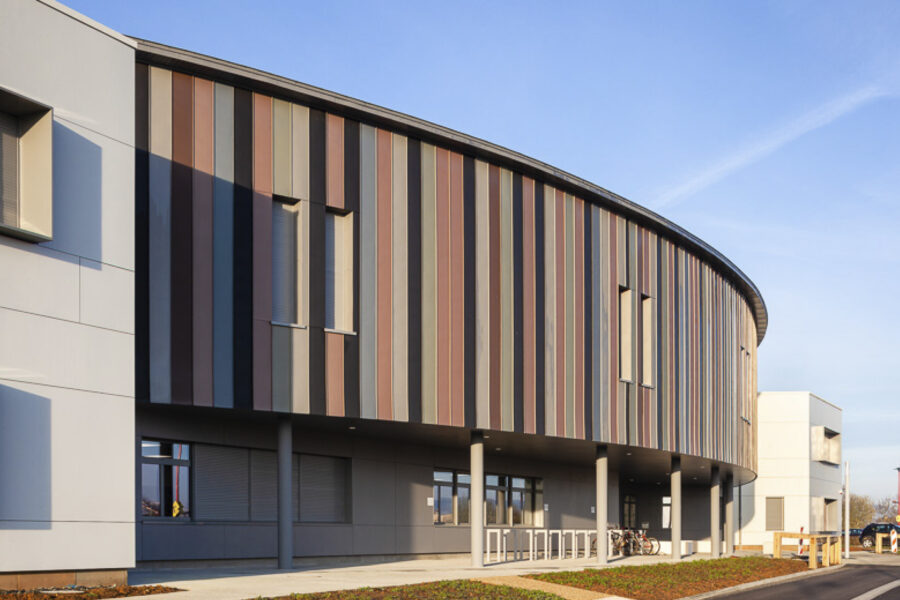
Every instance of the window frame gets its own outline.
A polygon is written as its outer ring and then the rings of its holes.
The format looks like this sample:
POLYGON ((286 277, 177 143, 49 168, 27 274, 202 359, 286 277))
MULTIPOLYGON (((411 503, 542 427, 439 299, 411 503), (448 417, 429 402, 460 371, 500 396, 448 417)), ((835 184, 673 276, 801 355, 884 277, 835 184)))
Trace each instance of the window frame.
POLYGON ((635 381, 634 347, 635 343, 634 310, 633 302, 634 292, 629 287, 619 286, 618 301, 618 375, 620 381, 630 383, 635 381))
MULTIPOLYGON (((485 494, 483 514, 484 526, 513 527, 527 528, 536 527, 538 522, 543 522, 543 479, 538 477, 511 475, 502 475, 495 473, 485 473, 483 490, 485 494), (487 496, 489 491, 494 491, 503 496, 502 514, 504 518, 503 522, 489 522, 487 496), (522 523, 514 523, 514 510, 512 498, 514 492, 523 494, 522 523), (523 480, 523 486, 514 485, 515 480, 523 480), (497 484, 488 483, 490 478, 496 478, 497 484)), ((433 471, 432 484, 432 525, 441 527, 454 526, 467 526, 471 524, 471 476, 468 470, 434 467, 433 471), (439 517, 444 514, 440 509, 439 491, 440 487, 452 487, 452 505, 451 510, 453 517, 452 522, 440 522, 439 517), (469 518, 463 521, 459 518, 459 489, 468 489, 469 518), (438 473, 450 473, 452 481, 440 480, 436 477, 438 473), (468 477, 468 481, 460 481, 460 476, 468 477)))
MULTIPOLYGON (((325 230, 324 235, 325 281, 323 281, 323 292, 325 299, 325 322, 324 331, 330 333, 337 333, 347 335, 356 335, 355 308, 354 281, 356 276, 354 263, 355 249, 354 231, 356 226, 356 217, 354 211, 335 208, 327 205, 325 211, 325 230), (347 255, 349 274, 344 282, 344 286, 349 286, 349 290, 341 294, 338 286, 336 249, 338 245, 335 234, 333 237, 331 254, 334 264, 331 286, 335 289, 331 292, 334 298, 332 309, 333 323, 328 323, 329 299, 329 285, 328 266, 329 246, 328 238, 329 218, 334 222, 348 218, 349 222, 342 225, 343 235, 347 237, 349 248, 345 248, 347 255), (341 321, 338 316, 338 298, 350 305, 344 307, 347 313, 348 324, 341 321)), ((332 226, 336 233, 337 228, 332 226)))
POLYGON ((187 523, 194 522, 194 491, 195 485, 194 481, 195 471, 193 466, 194 444, 190 442, 159 438, 140 438, 139 442, 141 449, 140 455, 141 477, 140 485, 141 493, 141 520, 158 521, 169 523, 187 523), (159 467, 157 475, 157 484, 160 496, 160 512, 162 512, 163 502, 164 477, 165 471, 162 467, 184 467, 188 469, 187 481, 188 485, 188 509, 184 516, 152 515, 146 515, 143 511, 143 465, 155 465, 159 467), (148 457, 143 455, 143 446, 145 442, 186 446, 188 450, 188 459, 181 459, 170 457, 148 457))

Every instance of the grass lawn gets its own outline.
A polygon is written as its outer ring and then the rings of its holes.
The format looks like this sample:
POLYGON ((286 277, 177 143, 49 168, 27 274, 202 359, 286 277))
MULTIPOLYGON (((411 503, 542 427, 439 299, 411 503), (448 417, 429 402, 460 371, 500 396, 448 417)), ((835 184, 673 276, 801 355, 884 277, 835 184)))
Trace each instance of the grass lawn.
POLYGON ((750 582, 807 570, 806 561, 753 556, 745 557, 690 561, 642 566, 626 566, 613 568, 538 574, 529 576, 539 580, 640 600, 670 600, 750 582))
POLYGON ((558 596, 542 592, 519 589, 506 586, 491 585, 469 580, 452 580, 412 585, 377 588, 364 588, 351 590, 282 596, 277 598, 260 598, 255 600, 468 600, 479 599, 502 600, 561 600, 558 596))
POLYGON ((173 592, 182 590, 169 587, 156 585, 144 586, 133 586, 124 585, 120 586, 105 586, 85 588, 64 588, 60 593, 56 594, 48 590, 38 590, 0 591, 0 600, 59 600, 63 599, 70 600, 97 600, 173 592))

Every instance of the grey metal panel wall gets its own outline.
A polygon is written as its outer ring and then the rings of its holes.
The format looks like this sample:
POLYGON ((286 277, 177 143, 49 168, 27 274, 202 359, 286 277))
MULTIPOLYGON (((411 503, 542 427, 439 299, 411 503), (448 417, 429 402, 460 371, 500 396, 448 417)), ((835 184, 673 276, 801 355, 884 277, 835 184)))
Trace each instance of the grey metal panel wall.
POLYGON ((247 449, 201 445, 194 445, 194 493, 195 513, 197 520, 220 520, 247 521, 250 517, 249 473, 250 454, 247 449))

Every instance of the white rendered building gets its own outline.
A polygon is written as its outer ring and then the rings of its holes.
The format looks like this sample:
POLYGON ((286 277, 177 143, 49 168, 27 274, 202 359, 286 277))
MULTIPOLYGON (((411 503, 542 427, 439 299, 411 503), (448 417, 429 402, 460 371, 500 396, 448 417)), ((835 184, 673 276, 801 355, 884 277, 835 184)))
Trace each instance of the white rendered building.
POLYGON ((741 487, 737 508, 739 525, 737 544, 747 549, 761 549, 769 554, 772 550, 773 532, 828 532, 841 530, 841 446, 842 412, 840 408, 809 392, 761 392, 758 397, 759 464, 757 480, 741 487))

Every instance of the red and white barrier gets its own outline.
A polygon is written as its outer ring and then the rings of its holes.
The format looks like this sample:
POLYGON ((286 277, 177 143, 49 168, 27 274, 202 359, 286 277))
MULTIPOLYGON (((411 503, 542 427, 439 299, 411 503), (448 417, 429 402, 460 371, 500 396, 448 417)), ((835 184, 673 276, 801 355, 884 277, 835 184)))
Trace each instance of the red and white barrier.
POLYGON ((898 537, 896 529, 892 529, 890 533, 891 548, 891 552, 896 554, 898 551, 898 537))

